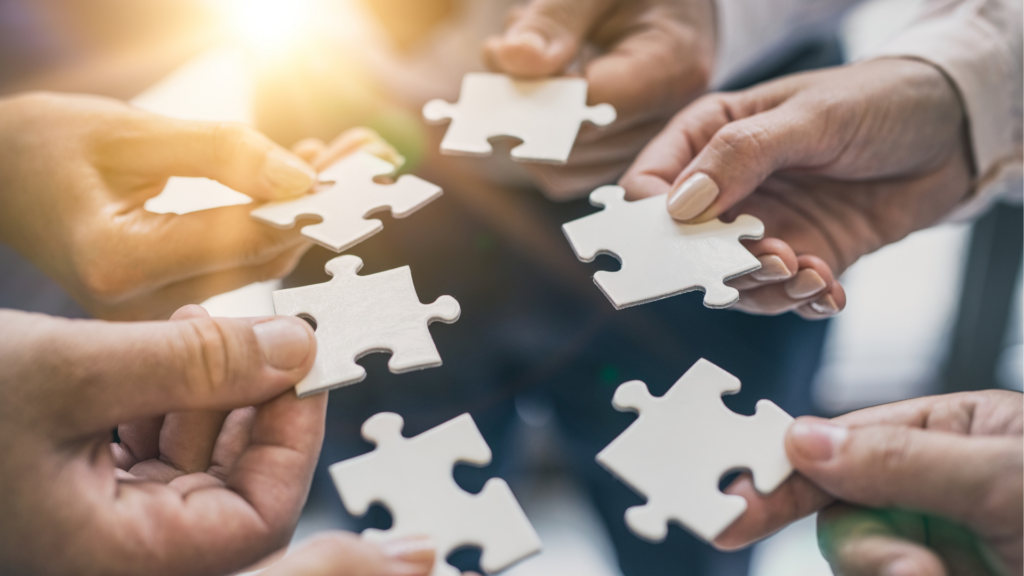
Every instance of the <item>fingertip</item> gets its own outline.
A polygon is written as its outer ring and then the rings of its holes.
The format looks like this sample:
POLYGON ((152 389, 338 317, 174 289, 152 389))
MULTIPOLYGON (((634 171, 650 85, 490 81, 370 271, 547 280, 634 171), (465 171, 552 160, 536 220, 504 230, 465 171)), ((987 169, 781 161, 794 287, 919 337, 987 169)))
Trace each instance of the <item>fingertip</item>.
POLYGON ((815 269, 802 267, 792 278, 783 284, 784 291, 789 298, 796 301, 804 300, 821 293, 828 288, 828 284, 819 271, 815 269))
POLYGON ((293 145, 291 149, 293 153, 307 163, 312 164, 316 158, 325 152, 327 148, 327 144, 322 140, 318 138, 306 138, 293 145))
POLYGON ((275 369, 288 372, 311 366, 316 350, 316 342, 315 335, 310 325, 299 317, 277 316, 256 324, 252 328, 264 360, 267 364, 275 369))
POLYGON ((816 466, 828 462, 837 456, 849 435, 849 429, 823 418, 804 416, 796 419, 787 432, 785 443, 787 455, 794 466, 799 469, 803 466, 816 466))
POLYGON ((303 194, 311 189, 317 180, 316 171, 303 159, 281 148, 273 147, 265 154, 263 169, 263 176, 268 184, 272 197, 262 199, 267 200, 290 198, 303 194))
POLYGON ((668 213, 677 221, 687 223, 700 223, 695 221, 699 217, 703 220, 714 219, 714 215, 709 217, 708 211, 720 194, 719 186, 711 177, 702 172, 697 172, 676 185, 666 199, 668 213))
POLYGON ((519 30, 513 29, 503 36, 492 39, 484 46, 489 55, 488 60, 494 64, 497 69, 510 75, 528 78, 549 76, 560 72, 566 63, 560 57, 551 40, 540 32, 532 29, 519 30))

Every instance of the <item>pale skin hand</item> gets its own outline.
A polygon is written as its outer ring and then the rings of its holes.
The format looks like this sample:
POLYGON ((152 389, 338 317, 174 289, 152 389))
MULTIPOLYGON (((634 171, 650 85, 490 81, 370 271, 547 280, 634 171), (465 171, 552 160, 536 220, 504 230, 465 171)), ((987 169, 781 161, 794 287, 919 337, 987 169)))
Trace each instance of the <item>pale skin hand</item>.
MULTIPOLYGON (((257 222, 249 216, 253 205, 231 206, 180 215, 150 213, 144 209, 145 201, 161 192, 169 176, 200 176, 214 179, 259 201, 286 199, 309 192, 316 179, 316 169, 303 158, 280 147, 252 129, 238 124, 182 121, 142 112, 105 98, 37 93, 0 101, 0 241, 11 245, 63 286, 93 316, 108 319, 164 319, 179 307, 258 281, 282 277, 293 269, 310 244, 301 237, 299 228, 281 231, 257 222)), ((390 160, 398 155, 372 131, 355 129, 340 135, 328 150, 333 161, 360 148, 390 160)))
POLYGON ((483 58, 491 69, 520 77, 532 78, 562 75, 582 56, 581 75, 589 81, 588 103, 611 103, 616 109, 618 118, 611 126, 601 129, 584 125, 566 166, 551 166, 523 163, 523 167, 551 199, 577 198, 622 174, 639 149, 663 127, 670 116, 706 90, 714 60, 714 10, 711 0, 533 0, 510 14, 504 34, 486 41, 483 58), (585 44, 597 48, 597 55, 589 55, 585 44))
POLYGON ((956 89, 937 68, 916 60, 884 59, 782 78, 741 92, 707 95, 679 113, 658 137, 650 142, 620 182, 632 199, 667 193, 670 214, 681 222, 700 222, 719 217, 729 220, 745 212, 765 221, 766 239, 745 243, 762 262, 762 270, 734 280, 731 284, 742 291, 735 308, 757 314, 780 314, 791 310, 810 320, 832 316, 845 308, 846 294, 836 278, 861 256, 938 222, 968 195, 972 185, 972 170, 964 112, 956 89))
POLYGON ((819 510, 819 538, 823 553, 837 573, 849 576, 938 576, 1021 575, 1024 552, 1024 397, 1016 392, 991 390, 921 398, 861 410, 830 420, 808 417, 798 418, 786 436, 786 452, 797 473, 769 496, 758 495, 748 475, 737 479, 725 492, 745 496, 749 510, 714 543, 723 550, 743 547, 800 518, 819 510), (895 509, 909 512, 880 512, 875 509, 895 509))

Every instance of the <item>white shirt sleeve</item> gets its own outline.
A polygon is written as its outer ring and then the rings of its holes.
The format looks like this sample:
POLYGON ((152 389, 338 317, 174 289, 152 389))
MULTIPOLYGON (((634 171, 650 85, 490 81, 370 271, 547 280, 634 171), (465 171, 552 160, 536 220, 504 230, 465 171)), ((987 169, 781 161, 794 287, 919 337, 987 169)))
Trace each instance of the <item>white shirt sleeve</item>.
POLYGON ((943 70, 957 87, 965 107, 977 177, 974 193, 949 216, 951 220, 969 219, 982 213, 994 202, 1001 199, 1019 202, 1024 195, 1022 144, 1022 105, 1024 101, 1024 44, 1022 40, 1022 0, 931 0, 921 17, 898 37, 869 56, 876 57, 913 57, 929 62, 943 70))

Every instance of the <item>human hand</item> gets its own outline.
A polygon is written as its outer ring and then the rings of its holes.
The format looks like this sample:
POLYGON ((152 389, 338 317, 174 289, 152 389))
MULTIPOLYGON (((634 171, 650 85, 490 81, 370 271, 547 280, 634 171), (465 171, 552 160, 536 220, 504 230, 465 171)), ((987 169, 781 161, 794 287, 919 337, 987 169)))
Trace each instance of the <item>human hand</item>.
POLYGON ((713 2, 705 0, 533 0, 524 7, 512 11, 504 35, 486 40, 483 57, 490 68, 519 77, 543 77, 562 74, 579 58, 583 77, 589 81, 588 102, 613 104, 618 118, 609 128, 583 126, 566 166, 522 165, 551 199, 575 198, 619 176, 642 147, 660 130, 674 113, 706 90, 714 61, 715 27, 713 2))
POLYGON ((433 568, 435 554, 432 541, 428 539, 404 539, 378 545, 365 541, 350 533, 338 531, 320 533, 302 548, 262 572, 260 576, 428 576, 433 568))
POLYGON ((1024 401, 1019 393, 999 389, 920 398, 861 410, 830 420, 808 417, 798 418, 786 436, 786 452, 797 473, 767 497, 757 493, 748 475, 741 476, 725 492, 744 496, 748 502, 747 512, 715 541, 723 549, 739 548, 768 535, 786 524, 819 510, 819 545, 837 574, 862 575, 972 576, 1022 573, 1024 538, 1024 401))
POLYGON ((182 304, 200 302, 211 296, 257 281, 280 277, 288 273, 308 246, 297 230, 277 230, 250 219, 251 206, 232 206, 181 215, 147 213, 144 201, 160 193, 170 175, 210 177, 257 200, 275 200, 302 194, 314 184, 316 173, 307 163, 243 125, 176 120, 138 111, 110 99, 37 93, 0 101, 0 241, 8 243, 65 287, 87 311, 98 317, 125 319, 166 318, 182 304))
POLYGON ((766 226, 765 240, 745 243, 762 264, 763 269, 730 282, 742 292, 736 308, 756 314, 778 314, 792 310, 808 319, 830 317, 845 308, 846 294, 835 278, 861 256, 937 222, 967 196, 973 181, 964 110, 955 88, 937 68, 917 60, 881 59, 843 67, 790 76, 743 91, 708 95, 680 112, 644 150, 620 182, 633 199, 668 193, 669 213, 682 222, 701 222, 722 216, 727 221, 744 212, 759 217, 766 226))
POLYGON ((97 321, 74 321, 12 311, 0 311, 0 453, 4 454, 0 480, 0 570, 4 574, 79 574, 220 575, 240 569, 286 545, 304 504, 322 441, 327 397, 323 394, 299 400, 291 388, 312 366, 316 348, 313 331, 298 318, 212 319, 198 305, 181 309, 170 322, 116 324, 97 321), (116 426, 121 443, 110 444, 111 430, 116 426))

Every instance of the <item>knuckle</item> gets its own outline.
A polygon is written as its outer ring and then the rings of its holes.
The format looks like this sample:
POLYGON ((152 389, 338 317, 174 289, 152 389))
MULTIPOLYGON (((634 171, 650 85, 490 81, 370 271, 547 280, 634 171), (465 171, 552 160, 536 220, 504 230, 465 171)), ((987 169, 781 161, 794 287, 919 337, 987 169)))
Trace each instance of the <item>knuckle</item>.
POLYGON ((232 383, 233 361, 229 339, 220 320, 209 318, 200 318, 178 323, 181 349, 180 359, 186 364, 183 368, 186 375, 186 383, 190 393, 200 398, 208 398, 232 383))
POLYGON ((716 149, 721 156, 726 156, 736 160, 747 162, 760 162, 767 158, 769 135, 765 129, 752 122, 736 122, 728 125, 720 130, 716 136, 717 144, 716 149))
POLYGON ((245 151, 247 145, 251 143, 253 139, 252 129, 242 124, 227 122, 214 123, 211 132, 211 157, 219 163, 226 163, 235 159, 237 155, 245 151))
POLYGON ((82 290, 88 299, 102 304, 114 304, 129 296, 133 289, 133 282, 122 274, 122 270, 118 266, 109 264, 99 260, 90 260, 86 262, 79 262, 75 264, 77 277, 82 290))
POLYGON ((906 467, 911 448, 909 436, 905 434, 886 434, 880 440, 874 464, 882 477, 890 477, 903 471, 906 467))

